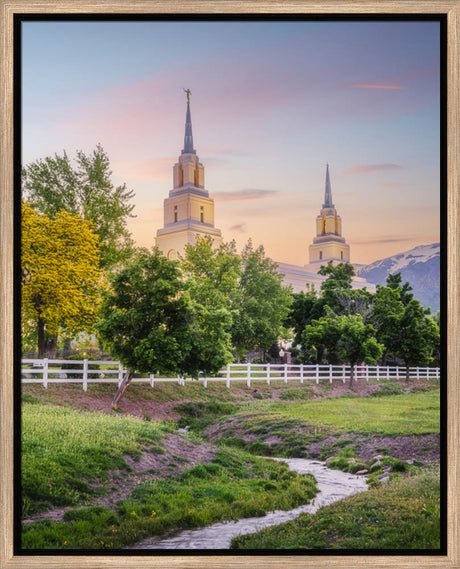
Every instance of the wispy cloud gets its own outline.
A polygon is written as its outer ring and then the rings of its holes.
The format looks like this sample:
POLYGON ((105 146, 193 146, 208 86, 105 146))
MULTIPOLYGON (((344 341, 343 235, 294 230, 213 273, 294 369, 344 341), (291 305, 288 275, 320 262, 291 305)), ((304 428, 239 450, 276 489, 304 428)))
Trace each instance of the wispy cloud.
POLYGON ((363 89, 380 89, 399 90, 404 90, 404 87, 398 85, 378 84, 357 84, 356 87, 363 89))
POLYGON ((386 237, 378 238, 363 240, 354 240, 350 242, 354 245, 369 245, 384 244, 399 243, 412 242, 416 236, 397 236, 393 237, 386 237))
POLYGON ((254 200, 258 200, 265 199, 273 197, 280 192, 276 190, 256 189, 243 189, 229 192, 214 192, 213 195, 215 201, 231 201, 254 200))
POLYGON ((381 164, 355 165, 351 165, 344 171, 341 173, 348 174, 365 174, 377 172, 393 171, 402 169, 404 167, 396 164, 386 163, 381 164))
POLYGON ((242 223, 234 225, 230 227, 229 226, 229 231, 232 231, 240 233, 246 233, 247 231, 246 223, 242 223))

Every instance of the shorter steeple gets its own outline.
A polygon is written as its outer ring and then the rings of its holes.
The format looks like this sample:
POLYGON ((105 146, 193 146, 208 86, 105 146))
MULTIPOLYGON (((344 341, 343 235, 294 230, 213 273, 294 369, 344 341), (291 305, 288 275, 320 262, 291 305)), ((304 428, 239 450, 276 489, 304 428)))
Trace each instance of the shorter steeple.
POLYGON ((323 208, 334 208, 334 206, 332 200, 332 196, 330 179, 329 170, 329 166, 327 163, 326 174, 325 193, 325 197, 324 201, 323 208))
POLYGON ((319 215, 316 219, 316 236, 309 248, 310 264, 316 264, 319 266, 329 261, 338 262, 350 262, 350 248, 342 235, 342 224, 340 216, 338 214, 332 201, 332 196, 329 169, 329 165, 327 164, 324 202, 319 215))

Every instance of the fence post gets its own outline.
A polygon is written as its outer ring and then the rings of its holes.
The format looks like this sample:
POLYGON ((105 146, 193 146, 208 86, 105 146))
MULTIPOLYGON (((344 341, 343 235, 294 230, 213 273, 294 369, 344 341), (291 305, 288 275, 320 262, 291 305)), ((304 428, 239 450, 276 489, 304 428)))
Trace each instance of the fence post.
POLYGON ((345 385, 346 379, 346 366, 344 363, 342 366, 342 380, 345 385))
POLYGON ((153 389, 154 385, 154 374, 150 374, 150 385, 153 389))
POLYGON ((316 384, 319 384, 319 364, 316 364, 316 374, 315 381, 316 379, 316 384))
POLYGON ((436 367, 435 379, 439 379, 439 374, 440 370, 439 367, 436 367))
POLYGON ((430 369, 427 365, 426 371, 427 370, 426 378, 429 379, 430 379, 430 369))
POLYGON ((226 387, 229 388, 230 388, 230 364, 227 364, 226 371, 226 387))
POLYGON ((286 362, 284 365, 284 383, 287 384, 288 378, 287 374, 288 370, 288 367, 286 362))
POLYGON ((249 361, 247 364, 247 386, 250 387, 251 379, 251 364, 249 361))
POLYGON ((390 366, 387 366, 387 378, 386 378, 387 380, 391 379, 390 376, 390 366))
MULTIPOLYGON (((203 384, 206 389, 207 387, 207 377, 204 377, 203 380, 203 384)), ((186 383, 182 384, 185 385, 185 384, 186 383)))
POLYGON ((333 365, 329 364, 329 383, 333 384, 332 383, 333 379, 332 376, 332 366, 333 365))
POLYGON ((268 363, 266 367, 267 379, 267 384, 270 385, 270 363, 268 363))
POLYGON ((83 389, 85 393, 87 391, 88 375, 88 361, 89 360, 85 359, 83 361, 83 389))
POLYGON ((123 367, 121 363, 119 363, 118 366, 118 387, 120 387, 123 379, 123 367))
POLYGON ((366 364, 365 371, 366 378, 366 382, 370 381, 369 380, 369 368, 368 364, 366 364))
POLYGON ((300 379, 300 383, 303 384, 304 382, 304 364, 301 364, 300 374, 301 372, 300 379))
POLYGON ((419 380, 420 378, 419 367, 417 367, 416 370, 416 379, 419 380))
POLYGON ((43 361, 43 385, 46 390, 48 383, 48 358, 44 358, 43 361))

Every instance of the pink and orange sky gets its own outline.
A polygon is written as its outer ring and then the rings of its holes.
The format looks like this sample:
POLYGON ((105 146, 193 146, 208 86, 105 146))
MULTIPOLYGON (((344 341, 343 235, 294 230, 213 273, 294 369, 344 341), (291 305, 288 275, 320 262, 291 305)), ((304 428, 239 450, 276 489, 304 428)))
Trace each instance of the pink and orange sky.
POLYGON ((152 247, 157 229, 163 226, 163 202, 172 186, 172 168, 183 146, 186 100, 183 88, 190 88, 194 146, 205 169, 205 184, 215 202, 215 222, 226 240, 235 239, 240 249, 250 237, 256 245, 263 244, 268 255, 278 261, 302 265, 308 262, 308 247, 315 235, 315 219, 323 203, 326 162, 330 165, 333 201, 343 222, 343 234, 351 248, 351 262, 364 263, 439 240, 440 161, 439 84, 439 23, 426 21, 336 22, 331 21, 251 22, 247 21, 79 22, 26 21, 22 23, 23 164, 66 150, 72 157, 78 148, 88 153, 100 142, 110 158, 115 184, 126 183, 135 193, 135 217, 129 227, 137 244, 152 247))

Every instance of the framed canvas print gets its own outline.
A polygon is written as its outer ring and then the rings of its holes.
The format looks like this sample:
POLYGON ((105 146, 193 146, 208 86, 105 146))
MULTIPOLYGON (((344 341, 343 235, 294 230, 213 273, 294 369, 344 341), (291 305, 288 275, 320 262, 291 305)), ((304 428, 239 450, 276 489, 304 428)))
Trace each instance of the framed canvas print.
POLYGON ((460 567, 458 551, 458 213, 458 2, 201 2, 51 2, 2 0, 1 349, 1 558, 4 569, 27 567, 460 567))

